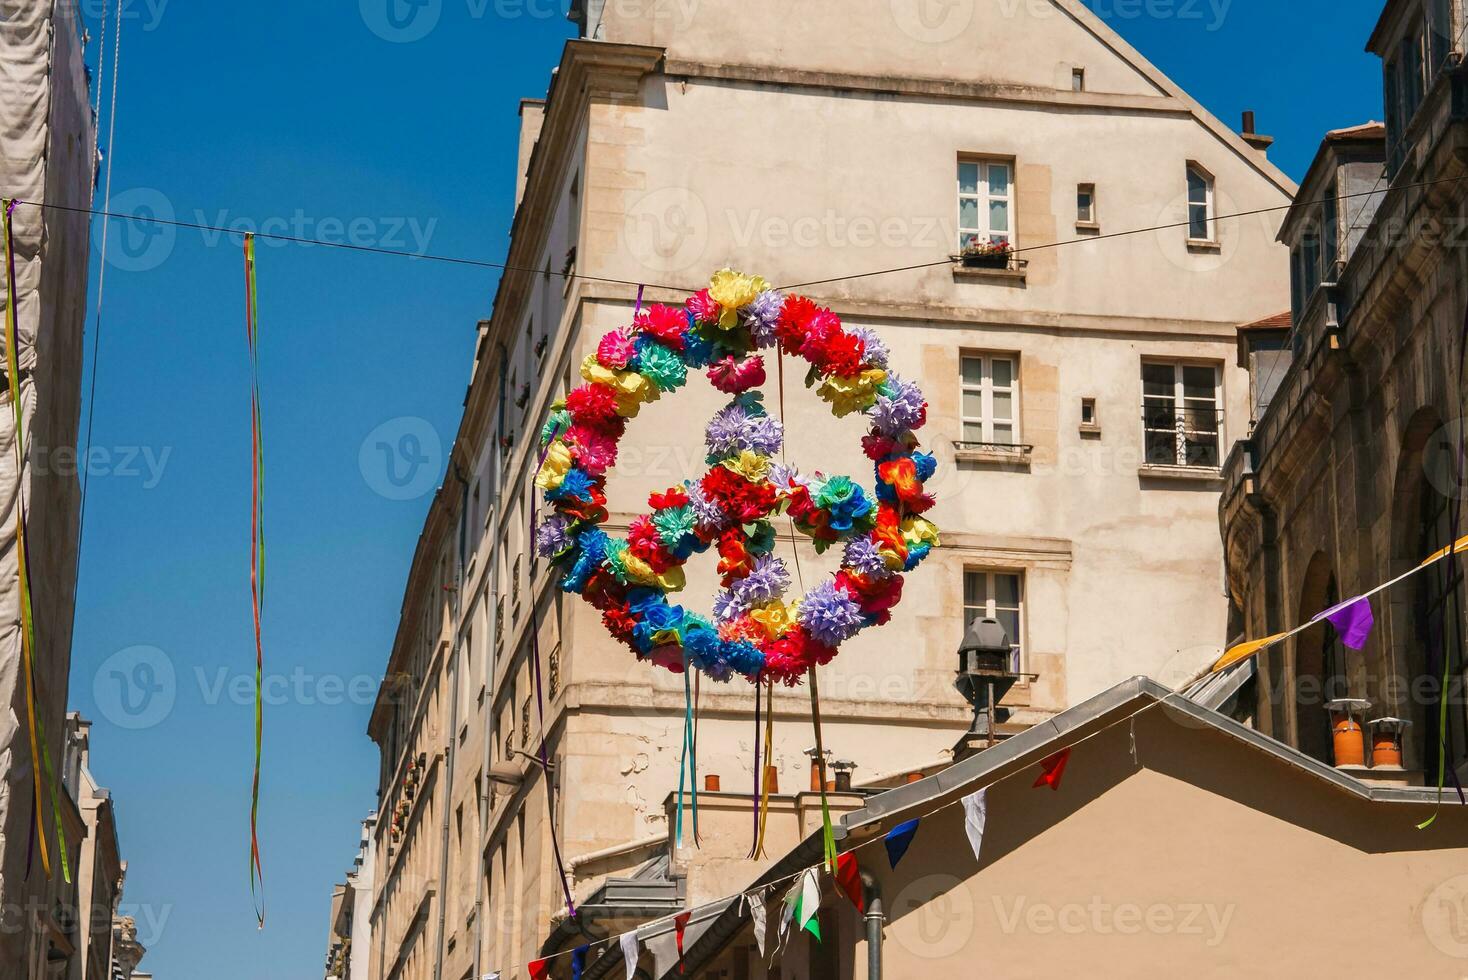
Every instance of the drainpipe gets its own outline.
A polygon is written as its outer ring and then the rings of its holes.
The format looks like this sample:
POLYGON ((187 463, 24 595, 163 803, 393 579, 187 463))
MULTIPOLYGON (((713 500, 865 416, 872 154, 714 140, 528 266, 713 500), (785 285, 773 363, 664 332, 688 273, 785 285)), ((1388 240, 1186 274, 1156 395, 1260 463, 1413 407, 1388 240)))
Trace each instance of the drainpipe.
POLYGON ((444 758, 441 835, 437 904, 438 909, 435 946, 434 980, 442 980, 447 910, 446 899, 448 889, 446 880, 449 867, 450 813, 452 806, 457 737, 459 723, 458 674, 461 669, 462 635, 460 620, 462 591, 464 587, 463 549, 467 525, 467 510, 469 487, 457 460, 453 460, 453 475, 461 486, 460 531, 451 617, 453 636, 451 659, 454 669, 451 675, 441 670, 440 677, 450 677, 449 698, 450 705, 449 722, 444 758))
POLYGON ((861 878, 865 893, 865 920, 868 961, 867 972, 867 980, 881 980, 883 959, 882 948, 885 916, 880 887, 875 878, 868 872, 862 871, 861 878))

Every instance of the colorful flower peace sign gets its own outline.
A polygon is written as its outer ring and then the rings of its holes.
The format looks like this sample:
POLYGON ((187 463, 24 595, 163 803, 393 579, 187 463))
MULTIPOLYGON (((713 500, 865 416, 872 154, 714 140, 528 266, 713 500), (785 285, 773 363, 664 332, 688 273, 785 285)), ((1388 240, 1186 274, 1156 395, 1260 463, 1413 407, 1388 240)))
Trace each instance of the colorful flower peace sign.
POLYGON ((537 528, 537 550, 561 569, 561 589, 582 595, 601 612, 607 629, 639 656, 681 673, 690 665, 721 681, 739 673, 752 681, 775 679, 794 685, 814 665, 830 662, 841 643, 866 627, 885 624, 901 596, 904 577, 938 545, 938 529, 922 515, 935 501, 923 488, 937 466, 933 456, 919 451, 914 431, 925 423, 927 404, 916 386, 887 371, 887 349, 870 329, 844 329, 838 317, 804 297, 782 295, 761 279, 725 269, 681 308, 658 305, 637 313, 631 326, 609 332, 580 368, 585 382, 554 406, 540 437, 545 456, 536 481, 554 511, 537 528), (689 368, 706 369, 712 385, 734 397, 706 426, 709 471, 701 478, 650 496, 651 513, 632 520, 626 540, 606 535, 605 480, 628 422, 646 404, 685 385, 689 368), (803 475, 775 461, 783 443, 783 423, 769 415, 756 388, 767 380, 759 350, 777 347, 810 362, 805 380, 839 417, 863 411, 871 423, 862 445, 878 476, 874 499, 846 476, 803 475), (844 547, 841 569, 791 604, 784 601, 792 576, 775 551, 774 517, 784 513, 821 553, 835 543, 844 547), (682 590, 686 560, 714 546, 723 587, 714 598, 712 620, 668 603, 668 594, 682 590))

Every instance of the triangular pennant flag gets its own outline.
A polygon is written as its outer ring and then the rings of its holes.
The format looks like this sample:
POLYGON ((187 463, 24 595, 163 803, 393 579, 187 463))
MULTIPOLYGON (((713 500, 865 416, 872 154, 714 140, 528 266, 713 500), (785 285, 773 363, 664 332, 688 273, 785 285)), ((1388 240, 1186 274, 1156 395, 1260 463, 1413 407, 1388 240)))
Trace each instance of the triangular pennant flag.
POLYGON ((589 943, 576 948, 573 952, 571 961, 572 973, 572 980, 581 980, 582 975, 586 964, 586 959, 590 949, 589 943))
POLYGON ((528 965, 528 970, 531 980, 546 980, 549 976, 549 960, 545 959, 530 962, 528 965))
POLYGON ((679 959, 679 973, 686 973, 686 965, 682 962, 684 955, 684 943, 685 931, 691 916, 691 912, 683 912, 674 917, 674 921, 677 947, 679 959))
POLYGON ((1287 638, 1288 633, 1279 633, 1261 639, 1251 640, 1228 649, 1210 668, 1210 673, 1215 673, 1229 666, 1253 656, 1268 647, 1287 638))
POLYGON ((921 822, 917 818, 903 823, 897 826, 887 834, 884 841, 889 860, 890 867, 895 869, 907 851, 921 822))
POLYGON ((767 916, 767 910, 764 904, 762 893, 748 893, 744 898, 750 914, 756 944, 761 958, 765 956, 768 929, 767 916))
POLYGON ((851 901, 859 913, 864 913, 865 909, 863 889, 858 862, 855 853, 847 852, 837 856, 835 880, 842 891, 851 901))
POLYGON ((962 802, 965 812, 965 829, 976 860, 980 857, 980 851, 987 820, 987 787, 963 798, 962 802))
POLYGON ((793 884, 782 900, 781 916, 778 931, 778 936, 781 942, 785 940, 789 926, 799 905, 803 884, 803 877, 793 884))
POLYGON ((640 957, 640 947, 636 932, 632 931, 622 935, 619 939, 625 967, 626 980, 633 980, 637 971, 640 957))
POLYGON ((1342 642, 1347 648, 1357 651, 1364 649, 1375 623, 1373 610, 1369 598, 1360 597, 1341 604, 1316 616, 1311 622, 1329 621, 1340 637, 1342 642))
POLYGON ((807 871, 802 881, 802 886, 796 912, 796 918, 801 928, 812 933, 819 942, 821 938, 817 914, 821 901, 819 881, 813 869, 807 871))
POLYGON ((1071 748, 1066 748, 1042 761, 1042 772, 1032 787, 1037 788, 1048 785, 1052 790, 1058 790, 1067 763, 1071 753, 1071 748))

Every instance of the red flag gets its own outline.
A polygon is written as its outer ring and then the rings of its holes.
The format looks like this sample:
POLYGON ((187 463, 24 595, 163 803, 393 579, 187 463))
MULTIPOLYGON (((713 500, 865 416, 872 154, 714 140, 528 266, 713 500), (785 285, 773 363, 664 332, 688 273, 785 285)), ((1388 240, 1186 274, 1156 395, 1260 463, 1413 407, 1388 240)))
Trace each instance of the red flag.
POLYGON ((837 856, 835 880, 841 889, 852 902, 859 912, 864 912, 864 898, 859 866, 855 854, 850 851, 837 856))
POLYGON ((1042 772, 1033 785, 1033 789, 1047 784, 1052 790, 1058 790, 1067 763, 1071 753, 1071 748, 1066 748, 1041 762, 1042 772))
POLYGON ((682 961, 684 954, 684 940, 685 930, 691 916, 691 912, 684 912, 674 917, 677 948, 680 960, 679 973, 686 973, 686 966, 682 961))
POLYGON ((546 980, 549 976, 549 960, 545 959, 541 959, 532 962, 528 964, 528 969, 531 980, 546 980))

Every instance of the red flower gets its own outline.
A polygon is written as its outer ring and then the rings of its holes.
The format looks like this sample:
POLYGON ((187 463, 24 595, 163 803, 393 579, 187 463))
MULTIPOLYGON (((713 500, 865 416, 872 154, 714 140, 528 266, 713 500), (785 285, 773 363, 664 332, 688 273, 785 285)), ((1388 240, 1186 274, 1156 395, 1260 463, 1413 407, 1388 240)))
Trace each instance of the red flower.
POLYGON ((816 641, 801 626, 797 626, 765 646, 766 659, 764 675, 780 680, 789 686, 796 686, 812 666, 824 665, 834 658, 837 651, 816 641))
POLYGON ((582 425, 606 430, 620 426, 625 428, 625 421, 616 415, 616 403, 615 394, 610 386, 588 383, 577 387, 568 394, 566 399, 567 407, 576 422, 582 425))
POLYGON ((630 552, 647 563, 656 573, 661 574, 667 571, 678 563, 662 544, 661 538, 649 517, 644 515, 635 519, 629 527, 628 539, 630 552))
POLYGON ((821 309, 807 297, 791 295, 787 297, 780 314, 776 329, 777 336, 786 349, 792 351, 799 351, 805 339, 810 322, 821 309))
POLYGON ((890 619, 892 610, 901 599, 904 579, 899 575, 884 579, 870 579, 844 569, 836 575, 836 584, 850 594, 859 604, 864 614, 876 617, 877 625, 885 625, 890 619))
POLYGON ((825 374, 852 377, 861 372, 865 355, 865 344, 860 338, 844 332, 834 333, 826 342, 821 352, 821 361, 812 360, 825 374))
POLYGON ((636 318, 635 324, 639 329, 655 338, 659 343, 681 353, 685 347, 683 334, 688 326, 687 316, 683 310, 659 304, 653 306, 636 318))
POLYGON ((652 509, 659 510, 669 509, 684 506, 690 502, 684 487, 672 487, 664 493, 652 493, 649 498, 649 504, 652 509))
POLYGON ((773 485, 767 482, 753 483, 723 466, 714 466, 702 480, 703 491, 739 524, 749 523, 767 516, 775 506, 777 493, 773 485))
POLYGON ((883 501, 879 506, 873 537, 881 548, 893 552, 905 562, 908 552, 905 539, 900 528, 900 518, 895 507, 883 501))
POLYGON ((732 528, 720 533, 718 540, 717 549, 721 557, 717 570, 723 578, 723 584, 726 589, 731 586, 734 579, 746 577, 753 568, 753 559, 747 551, 745 536, 740 528, 732 528))

